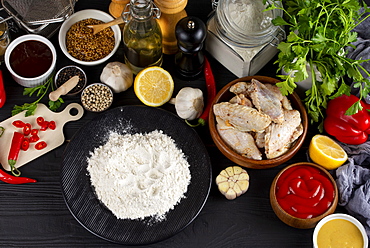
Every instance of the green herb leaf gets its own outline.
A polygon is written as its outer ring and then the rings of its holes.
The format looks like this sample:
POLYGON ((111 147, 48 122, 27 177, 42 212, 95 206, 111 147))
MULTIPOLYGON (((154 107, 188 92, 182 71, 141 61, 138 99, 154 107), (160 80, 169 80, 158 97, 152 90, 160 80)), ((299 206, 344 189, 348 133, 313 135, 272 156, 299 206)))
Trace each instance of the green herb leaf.
MULTIPOLYGON (((23 95, 26 95, 31 96, 36 93, 36 94, 39 98, 35 101, 32 103, 23 103, 25 104, 19 106, 15 105, 12 111, 13 116, 21 112, 26 110, 25 115, 26 117, 34 114, 37 108, 37 104, 39 103, 49 90, 52 86, 53 80, 53 76, 51 76, 45 84, 41 85, 31 88, 24 88, 23 95)), ((60 97, 57 101, 53 102, 54 101, 49 101, 49 107, 52 111, 56 111, 61 105, 61 104, 65 102, 60 97)))
MULTIPOLYGON (((320 72, 320 77, 312 77, 312 87, 305 92, 306 96, 304 102, 312 122, 319 122, 323 119, 328 100, 343 94, 349 94, 349 86, 344 83, 343 79, 346 75, 356 82, 355 86, 359 88, 361 97, 364 97, 370 93, 370 81, 365 78, 370 77, 370 73, 363 68, 360 64, 370 60, 352 60, 346 57, 347 47, 355 47, 350 43, 357 40, 357 33, 352 31, 358 24, 364 21, 361 13, 365 13, 370 11, 366 4, 356 0, 333 1, 329 0, 322 1, 318 0, 303 1, 299 0, 289 0, 283 1, 283 5, 278 5, 281 1, 275 0, 271 0, 272 2, 269 7, 270 10, 275 8, 283 11, 284 16, 275 18, 272 23, 282 26, 284 25, 288 27, 288 35, 286 41, 280 43, 277 47, 279 51, 278 58, 275 63, 279 66, 278 71, 284 70, 288 75, 278 75, 283 81, 278 84, 282 94, 286 95, 292 93, 299 82, 308 79, 308 73, 306 69, 306 65, 311 65, 311 75, 315 75, 314 67, 320 72), (359 9, 364 8, 362 12, 359 9)), ((347 113, 354 113, 360 109, 358 104, 351 107, 347 113)))
POLYGON ((51 101, 50 99, 49 104, 49 109, 53 111, 56 111, 64 102, 62 98, 59 98, 55 101, 51 101))

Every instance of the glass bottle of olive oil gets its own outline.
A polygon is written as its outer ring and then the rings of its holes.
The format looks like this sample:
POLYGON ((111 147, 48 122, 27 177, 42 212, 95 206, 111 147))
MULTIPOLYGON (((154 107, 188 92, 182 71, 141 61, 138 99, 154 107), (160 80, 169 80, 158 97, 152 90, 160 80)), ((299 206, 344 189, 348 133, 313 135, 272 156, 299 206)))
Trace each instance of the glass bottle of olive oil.
POLYGON ((126 9, 122 14, 126 23, 123 30, 123 37, 125 62, 132 70, 134 74, 136 74, 143 69, 149 66, 161 66, 163 58, 162 47, 162 35, 160 27, 156 19, 160 18, 160 10, 153 4, 151 0, 130 0, 130 3, 126 5, 126 9), (128 9, 129 7, 129 11, 125 11, 128 9))

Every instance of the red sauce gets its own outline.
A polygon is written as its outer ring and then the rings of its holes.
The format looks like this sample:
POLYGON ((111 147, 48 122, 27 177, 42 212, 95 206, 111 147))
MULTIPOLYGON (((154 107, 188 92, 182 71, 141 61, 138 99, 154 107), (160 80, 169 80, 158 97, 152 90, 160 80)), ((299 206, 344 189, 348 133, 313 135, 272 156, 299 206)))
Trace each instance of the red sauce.
POLYGON ((307 165, 298 165, 288 169, 282 173, 277 182, 276 193, 277 200, 280 206, 288 213, 293 216, 304 219, 308 218, 312 218, 322 214, 330 207, 334 199, 335 193, 333 184, 327 176, 317 168, 307 165))
POLYGON ((17 45, 12 51, 9 59, 11 67, 15 73, 22 77, 28 78, 32 78, 37 77, 45 73, 50 67, 52 63, 53 56, 50 48, 45 44, 41 42, 34 40, 25 41, 17 45))

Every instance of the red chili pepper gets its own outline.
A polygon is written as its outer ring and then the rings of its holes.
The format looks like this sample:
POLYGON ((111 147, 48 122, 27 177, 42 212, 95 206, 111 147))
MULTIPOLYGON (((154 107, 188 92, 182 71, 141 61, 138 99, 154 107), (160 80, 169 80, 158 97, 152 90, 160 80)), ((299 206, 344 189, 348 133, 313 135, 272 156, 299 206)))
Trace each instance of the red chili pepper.
POLYGON ((32 129, 31 132, 32 137, 34 135, 38 135, 39 130, 37 129, 32 129))
POLYGON ((15 120, 17 121, 13 121, 12 124, 12 125, 18 128, 22 128, 25 127, 25 123, 24 122, 20 120, 15 120))
POLYGON ((55 121, 50 121, 48 126, 51 130, 55 130, 56 129, 56 125, 55 121))
POLYGON ((35 144, 35 149, 37 150, 41 150, 47 147, 47 143, 43 141, 41 141, 35 144))
POLYGON ((3 107, 4 103, 5 105, 6 98, 6 94, 4 85, 3 81, 3 77, 1 69, 0 72, 0 108, 3 107))
POLYGON ((11 171, 13 175, 18 176, 20 175, 20 171, 16 168, 15 167, 16 162, 18 158, 22 143, 24 136, 23 134, 18 132, 14 132, 10 149, 8 157, 8 162, 11 168, 11 171))
POLYGON ((33 183, 38 182, 34 179, 33 179, 25 177, 19 177, 13 176, 4 172, 4 171, 0 169, 0 180, 6 183, 13 184, 20 184, 29 183, 33 183))
POLYGON ((32 127, 30 123, 25 123, 25 126, 23 128, 23 133, 26 137, 27 136, 31 133, 32 127))
POLYGON ((41 117, 37 117, 36 121, 39 126, 43 126, 42 125, 44 122, 44 118, 40 116, 41 117))
POLYGON ((335 137, 339 141, 348 144, 358 145, 363 143, 367 140, 370 133, 370 115, 368 111, 370 108, 368 105, 361 101, 360 103, 363 109, 352 115, 345 115, 346 111, 356 102, 360 100, 360 99, 353 95, 347 96, 348 95, 343 95, 329 101, 326 111, 326 117, 324 120, 324 128, 327 133, 335 137))
POLYGON ((40 139, 38 135, 36 134, 34 135, 32 135, 29 140, 30 143, 34 143, 38 141, 40 139))
POLYGON ((49 122, 48 121, 44 121, 41 126, 40 129, 40 131, 46 131, 49 127, 49 122))
POLYGON ((196 124, 195 125, 191 124, 187 121, 186 122, 189 126, 195 127, 200 125, 205 126, 208 120, 209 113, 212 106, 212 104, 213 100, 216 95, 216 84, 212 70, 212 69, 208 60, 205 56, 204 58, 204 75, 206 83, 207 89, 207 103, 205 108, 202 114, 198 119, 196 124))
POLYGON ((29 147, 30 140, 26 137, 24 137, 21 145, 21 149, 24 151, 27 151, 29 147))

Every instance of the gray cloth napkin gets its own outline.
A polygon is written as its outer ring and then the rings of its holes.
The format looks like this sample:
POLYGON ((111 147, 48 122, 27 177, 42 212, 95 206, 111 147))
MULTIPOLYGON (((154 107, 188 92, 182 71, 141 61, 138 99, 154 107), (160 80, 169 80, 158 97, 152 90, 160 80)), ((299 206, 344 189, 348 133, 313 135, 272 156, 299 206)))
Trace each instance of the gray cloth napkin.
POLYGON ((344 207, 348 212, 350 214, 359 220, 365 227, 368 236, 370 239, 370 171, 369 167, 370 161, 370 140, 360 145, 349 145, 341 144, 349 156, 347 163, 336 170, 336 174, 337 178, 336 181, 339 193, 339 205, 344 207))
MULTIPOLYGON (((336 181, 339 193, 339 205, 344 207, 348 212, 350 214, 359 220, 365 227, 368 236, 370 239, 370 140, 360 145, 348 145, 341 143, 341 145, 348 154, 348 162, 337 169, 336 174, 337 178, 336 181)), ((352 43, 353 47, 347 47, 348 52, 347 57, 355 60, 370 59, 370 16, 354 29, 358 34, 357 41, 352 43)), ((353 94, 359 97, 359 90, 353 87, 354 82, 351 82, 352 94, 353 94)), ((370 62, 363 62, 362 65, 366 71, 370 72, 370 62)), ((370 104, 370 94, 364 99, 366 103, 370 104)), ((370 77, 364 72, 362 72, 363 76, 370 80, 370 77)), ((364 16, 370 15, 370 13, 365 13, 364 16)))
MULTIPOLYGON (((369 29, 370 23, 370 16, 355 27, 353 30, 358 33, 358 37, 356 42, 351 43, 355 47, 347 47, 347 53, 348 51, 347 57, 354 60, 363 60, 370 59, 370 27, 369 29)), ((359 89, 353 87, 354 82, 351 82, 351 93, 359 97, 359 89)), ((366 71, 370 72, 370 62, 364 62, 360 65, 362 65, 366 71)), ((366 103, 370 104, 370 94, 364 98, 366 103)), ((362 75, 370 80, 370 77, 363 71, 361 71, 362 75)), ((370 13, 364 13, 364 17, 368 16, 370 13)))

